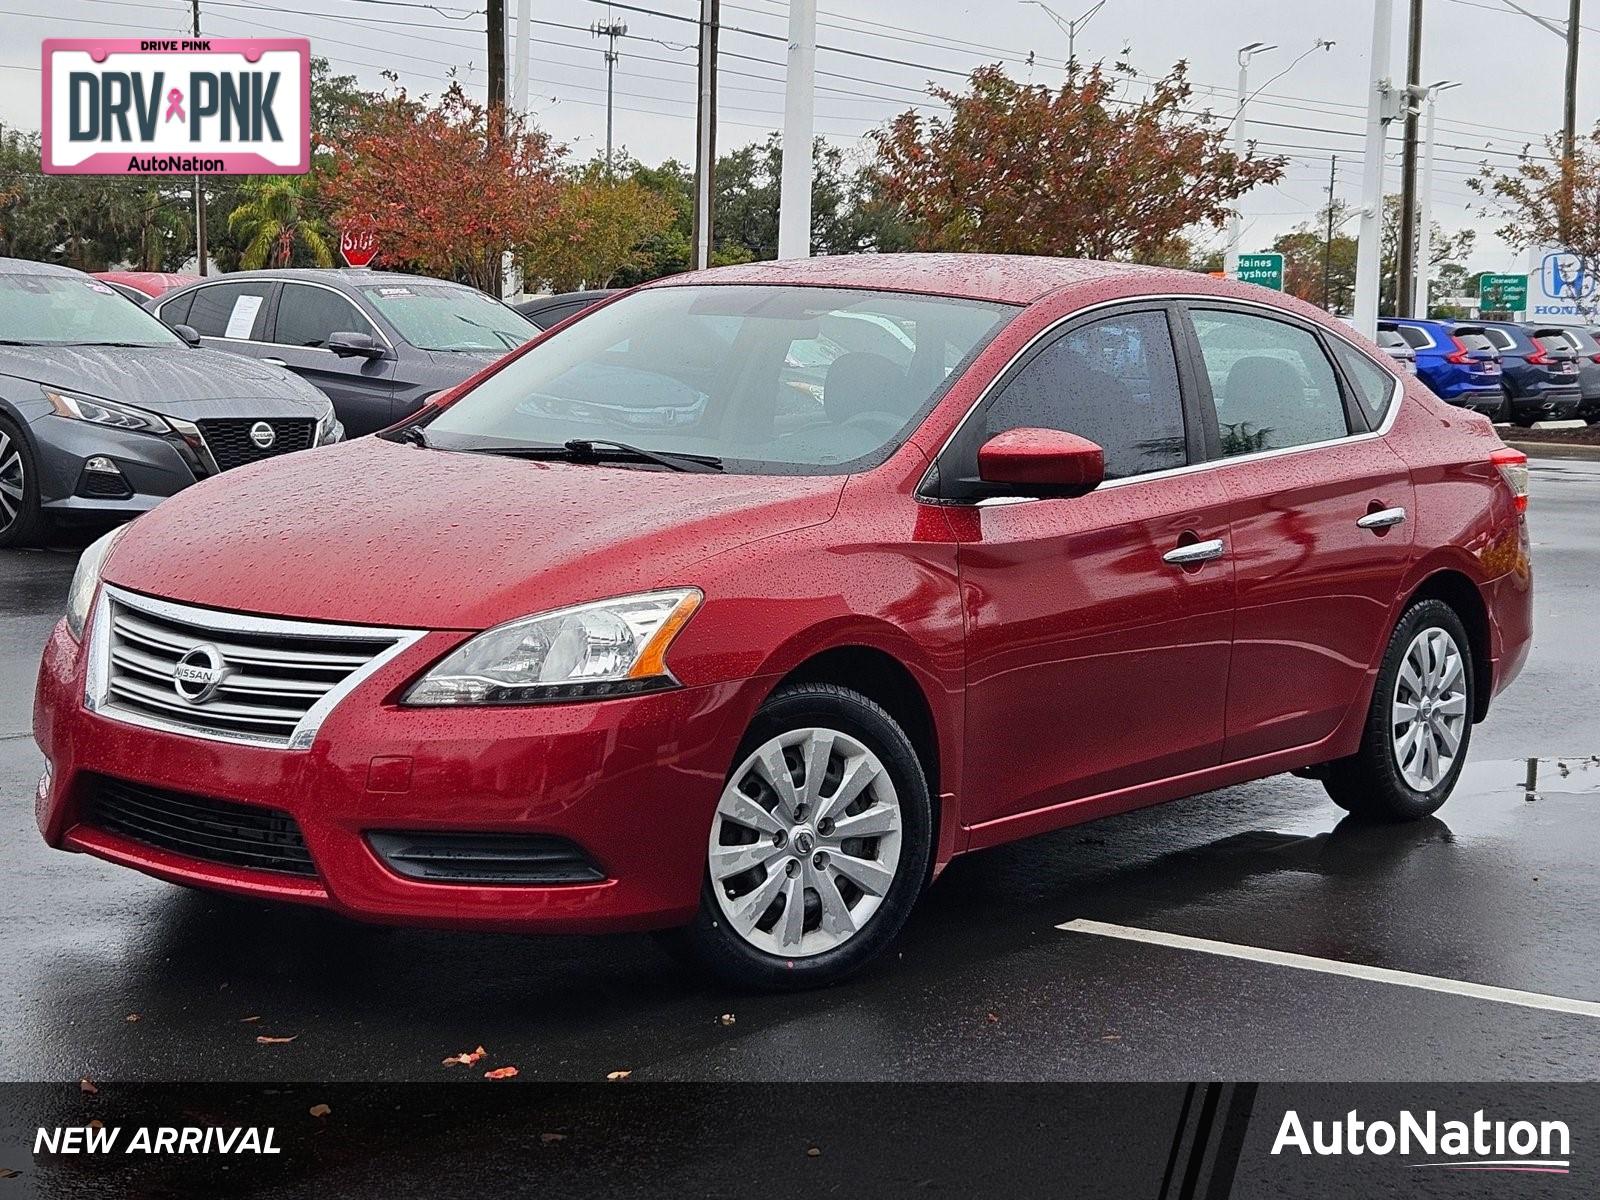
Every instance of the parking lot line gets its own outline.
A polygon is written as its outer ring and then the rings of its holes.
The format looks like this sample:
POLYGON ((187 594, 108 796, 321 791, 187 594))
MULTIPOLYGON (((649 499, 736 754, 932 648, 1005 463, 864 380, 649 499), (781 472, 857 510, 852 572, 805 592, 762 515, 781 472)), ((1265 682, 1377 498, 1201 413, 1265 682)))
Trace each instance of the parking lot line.
POLYGON ((1205 953, 1267 964, 1419 989, 1561 1013, 1600 1019, 1600 1003, 1463 981, 1300 954, 1082 919, 1058 924, 1058 930, 1088 934, 1205 953))

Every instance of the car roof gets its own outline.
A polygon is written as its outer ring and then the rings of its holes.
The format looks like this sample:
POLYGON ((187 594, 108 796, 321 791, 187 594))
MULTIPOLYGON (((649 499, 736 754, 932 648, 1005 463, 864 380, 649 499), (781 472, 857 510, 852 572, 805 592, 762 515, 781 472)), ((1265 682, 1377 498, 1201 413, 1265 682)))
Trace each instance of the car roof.
POLYGON ((592 289, 542 295, 530 296, 512 306, 519 308, 539 306, 553 306, 579 302, 596 302, 616 293, 619 289, 592 289))
POLYGON ((0 274, 19 275, 35 275, 73 277, 87 277, 85 273, 72 268, 55 264, 16 258, 0 257, 0 274))
POLYGON ((205 282, 229 281, 269 280, 287 281, 300 280, 321 282, 352 287, 374 284, 414 284, 418 283, 439 284, 466 288, 470 286, 416 274, 351 268, 275 268, 269 269, 230 272, 206 278, 205 282))
MULTIPOLYGON (((1025 305, 1063 289, 1125 286, 1131 295, 1170 292, 1261 299, 1264 289, 1185 270, 1083 259, 978 253, 899 253, 828 256, 748 263, 689 272, 653 281, 645 287, 679 286, 701 284, 746 284, 824 286, 938 295, 1025 305)), ((1270 293, 1295 312, 1313 311, 1281 293, 1270 293)), ((1314 310, 1323 319, 1328 314, 1314 310)))

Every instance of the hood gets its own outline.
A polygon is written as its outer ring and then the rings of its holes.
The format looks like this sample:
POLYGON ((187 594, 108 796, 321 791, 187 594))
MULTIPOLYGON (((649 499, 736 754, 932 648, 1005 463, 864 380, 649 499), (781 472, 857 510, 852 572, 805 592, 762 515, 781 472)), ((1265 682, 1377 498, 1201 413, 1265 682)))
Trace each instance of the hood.
POLYGON ((181 345, 157 347, 89 347, 65 345, 61 346, 0 346, 0 374, 182 417, 184 406, 203 401, 232 400, 280 400, 304 402, 318 413, 324 406, 320 392, 287 370, 243 356, 181 345))
POLYGON ((693 567, 707 558, 751 541, 831 519, 838 504, 845 476, 724 475, 527 460, 432 450, 366 438, 236 469, 189 488, 137 520, 118 541, 103 570, 107 581, 144 593, 207 607, 328 621, 433 629, 484 629, 507 620, 567 605, 667 586, 697 584, 693 567))

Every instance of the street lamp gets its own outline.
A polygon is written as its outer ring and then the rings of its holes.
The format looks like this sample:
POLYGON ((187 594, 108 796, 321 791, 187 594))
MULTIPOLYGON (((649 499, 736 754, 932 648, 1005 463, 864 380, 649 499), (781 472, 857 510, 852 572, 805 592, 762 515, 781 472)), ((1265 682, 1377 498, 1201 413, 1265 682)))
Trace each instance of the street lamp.
POLYGON ((1413 273, 1414 289, 1410 312, 1425 319, 1428 314, 1430 261, 1431 257, 1431 203, 1432 197, 1437 97, 1440 92, 1461 86, 1460 82, 1441 80, 1427 86, 1425 90, 1426 105, 1424 162, 1420 204, 1420 227, 1416 251, 1417 257, 1413 273))
MULTIPOLYGON (((1276 45, 1257 41, 1239 48, 1237 58, 1239 67, 1237 107, 1234 124, 1234 154, 1242 161, 1246 151, 1245 127, 1246 107, 1250 94, 1248 87, 1248 71, 1250 59, 1255 55, 1277 49, 1276 45)), ((1242 215, 1237 204, 1230 215, 1227 248, 1224 265, 1225 274, 1231 278, 1237 276, 1242 230, 1242 215)))

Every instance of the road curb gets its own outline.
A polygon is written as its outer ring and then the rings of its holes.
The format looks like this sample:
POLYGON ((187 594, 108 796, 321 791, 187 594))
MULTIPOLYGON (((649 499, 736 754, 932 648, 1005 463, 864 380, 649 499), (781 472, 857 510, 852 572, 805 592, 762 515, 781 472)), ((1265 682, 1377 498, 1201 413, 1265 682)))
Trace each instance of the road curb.
POLYGON ((1600 445, 1579 445, 1560 443, 1507 440, 1507 445, 1526 454, 1531 458, 1550 458, 1595 461, 1600 461, 1600 445))

